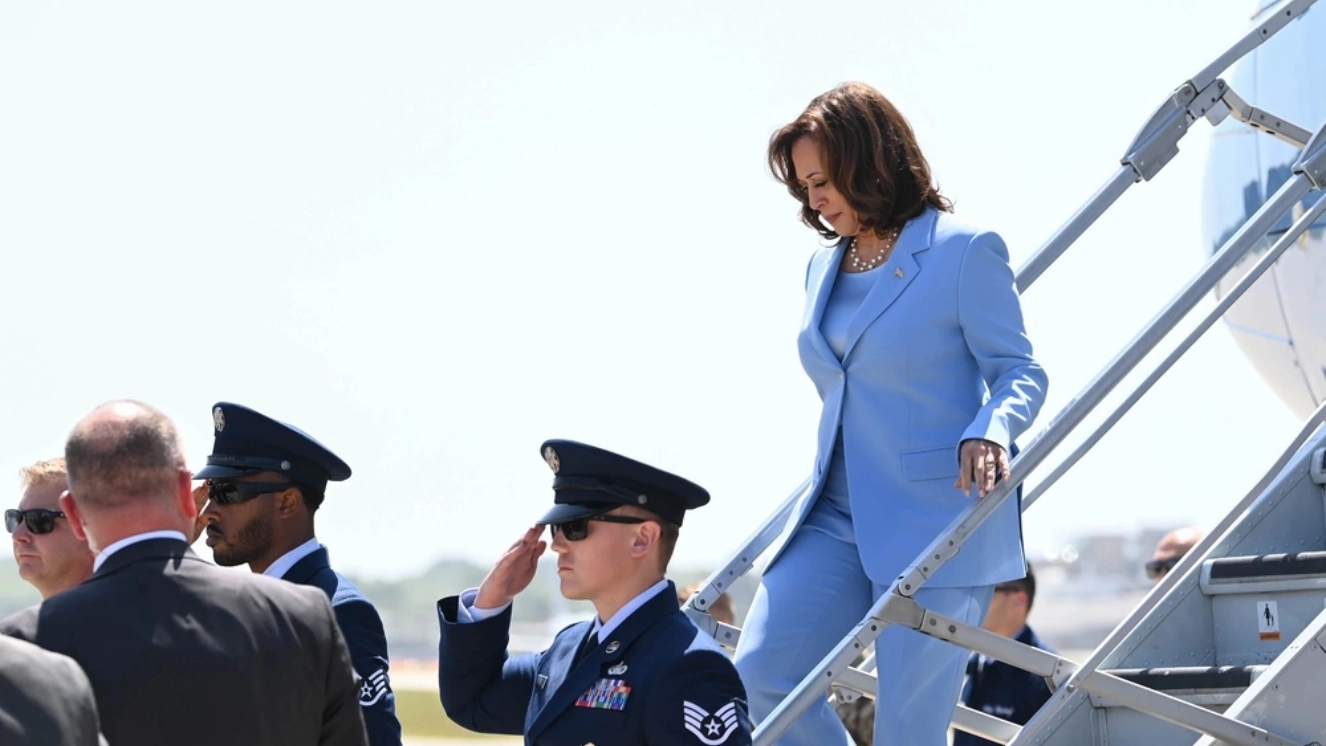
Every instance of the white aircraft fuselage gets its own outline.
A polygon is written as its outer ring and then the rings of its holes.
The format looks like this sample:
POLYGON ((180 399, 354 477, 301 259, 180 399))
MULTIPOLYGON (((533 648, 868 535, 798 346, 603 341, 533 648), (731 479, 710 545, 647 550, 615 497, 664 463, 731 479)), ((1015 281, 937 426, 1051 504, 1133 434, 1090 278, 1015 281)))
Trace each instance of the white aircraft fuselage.
MULTIPOLYGON (((1227 326, 1262 377, 1298 417, 1305 417, 1326 398, 1326 220, 1320 218, 1230 310, 1224 318, 1227 326)), ((1234 91, 1248 103, 1315 133, 1326 119, 1326 8, 1315 6, 1239 63, 1227 79, 1234 91)), ((1299 151, 1290 145, 1229 118, 1216 129, 1207 159, 1202 221, 1203 239, 1207 252, 1213 252, 1291 176, 1290 169, 1299 151)), ((1249 269, 1302 211, 1322 195, 1312 191, 1219 285, 1221 295, 1249 269)))

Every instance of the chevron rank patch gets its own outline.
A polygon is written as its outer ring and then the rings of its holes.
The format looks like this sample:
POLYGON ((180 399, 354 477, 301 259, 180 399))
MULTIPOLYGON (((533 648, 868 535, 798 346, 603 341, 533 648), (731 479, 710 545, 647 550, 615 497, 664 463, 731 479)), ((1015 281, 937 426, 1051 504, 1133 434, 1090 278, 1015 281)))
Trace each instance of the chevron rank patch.
POLYGON ((362 707, 369 707, 377 703, 384 695, 390 691, 388 676, 385 668, 380 668, 363 678, 359 690, 359 702, 362 707))
POLYGON ((726 742, 729 736, 736 730, 739 720, 735 702, 730 702, 711 713, 695 703, 683 701, 683 716, 685 728, 698 738, 700 742, 709 746, 718 746, 726 742))
POLYGON ((599 680, 579 697, 575 703, 576 707, 614 710, 618 711, 624 710, 632 688, 621 679, 604 679, 599 680))

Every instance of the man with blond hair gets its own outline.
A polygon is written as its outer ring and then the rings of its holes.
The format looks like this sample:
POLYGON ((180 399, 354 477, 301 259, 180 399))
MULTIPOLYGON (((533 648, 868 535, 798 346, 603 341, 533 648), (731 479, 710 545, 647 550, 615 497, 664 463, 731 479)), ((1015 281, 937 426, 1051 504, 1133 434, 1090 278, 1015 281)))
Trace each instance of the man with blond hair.
POLYGON ((78 585, 92 576, 94 557, 86 542, 75 534, 66 515, 59 507, 60 497, 67 488, 67 475, 64 458, 53 458, 38 462, 21 470, 22 495, 16 509, 5 510, 5 525, 12 538, 13 551, 20 577, 35 587, 45 599, 78 585))
POLYGON ((75 426, 66 444, 68 487, 59 504, 75 531, 97 555, 91 579, 0 622, 0 632, 74 658, 90 680, 104 734, 109 744, 189 744, 193 746, 367 745, 349 654, 326 595, 320 590, 215 567, 192 552, 186 539, 196 526, 197 508, 176 425, 164 414, 136 401, 113 401, 95 409, 75 426))

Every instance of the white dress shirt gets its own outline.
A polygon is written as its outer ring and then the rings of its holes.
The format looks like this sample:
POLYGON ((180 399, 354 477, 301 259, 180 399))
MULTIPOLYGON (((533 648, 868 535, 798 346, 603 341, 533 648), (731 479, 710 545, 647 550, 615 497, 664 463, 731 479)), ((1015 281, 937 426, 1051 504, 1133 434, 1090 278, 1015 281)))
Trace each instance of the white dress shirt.
POLYGON ((625 605, 606 622, 602 622, 596 618, 595 623, 591 631, 591 635, 597 635, 600 642, 614 630, 633 613, 661 592, 668 588, 668 581, 663 579, 635 597, 625 605))
POLYGON ((284 554, 269 566, 263 573, 264 575, 280 579, 299 561, 321 548, 319 541, 314 537, 284 554))
POLYGON ((105 548, 95 557, 93 569, 95 573, 112 554, 130 545, 149 540, 163 538, 171 538, 187 543, 187 538, 182 532, 171 530, 157 530, 129 536, 115 542, 105 548))

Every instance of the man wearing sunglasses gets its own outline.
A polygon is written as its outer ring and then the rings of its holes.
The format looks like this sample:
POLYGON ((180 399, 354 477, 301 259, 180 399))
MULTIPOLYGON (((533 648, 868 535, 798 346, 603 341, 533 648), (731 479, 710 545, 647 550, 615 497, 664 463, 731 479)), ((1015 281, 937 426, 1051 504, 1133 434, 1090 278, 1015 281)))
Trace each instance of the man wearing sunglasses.
POLYGON ((74 529, 98 553, 92 579, 0 621, 0 632, 74 658, 92 683, 104 735, 110 744, 188 744, 192 746, 284 746, 288 744, 366 746, 367 738, 355 696, 357 687, 346 644, 336 624, 332 606, 322 591, 221 569, 197 556, 186 541, 197 520, 190 475, 175 424, 163 413, 137 401, 114 401, 98 407, 75 426, 65 445, 69 489, 59 502, 74 529))
POLYGON ((68 486, 64 458, 55 458, 42 461, 23 469, 21 474, 23 493, 17 508, 5 510, 5 525, 12 538, 13 550, 20 576, 38 590, 42 597, 46 598, 80 584, 92 576, 94 558, 85 541, 74 534, 67 517, 59 508, 59 498, 68 486))
POLYGON ((247 564, 252 572, 321 589, 332 602, 338 622, 349 647, 354 667, 361 680, 358 695, 371 746, 400 746, 402 730, 395 712, 395 696, 389 685, 387 641, 377 608, 346 578, 330 568, 328 552, 315 537, 314 516, 323 501, 328 481, 343 481, 352 474, 349 465, 304 431, 240 405, 221 401, 213 406, 214 445, 206 466, 193 476, 205 481, 208 502, 201 515, 215 563, 226 567, 247 564))
POLYGON ((1192 527, 1183 527, 1167 533, 1158 543, 1152 559, 1145 564, 1144 569, 1148 578, 1155 584, 1159 583, 1165 576, 1203 537, 1202 532, 1192 527))
POLYGON ((441 702, 451 719, 478 732, 524 734, 526 744, 649 744, 721 746, 749 746, 751 734, 745 691, 728 656, 680 611, 675 586, 664 577, 685 512, 708 503, 708 492, 685 479, 596 447, 558 439, 544 443, 540 452, 554 473, 554 506, 503 555, 479 587, 438 601, 441 632, 439 674, 441 702), (511 658, 506 651, 513 599, 532 582, 538 559, 549 545, 539 537, 548 526, 563 597, 592 602, 597 618, 563 629, 544 653, 511 658))

